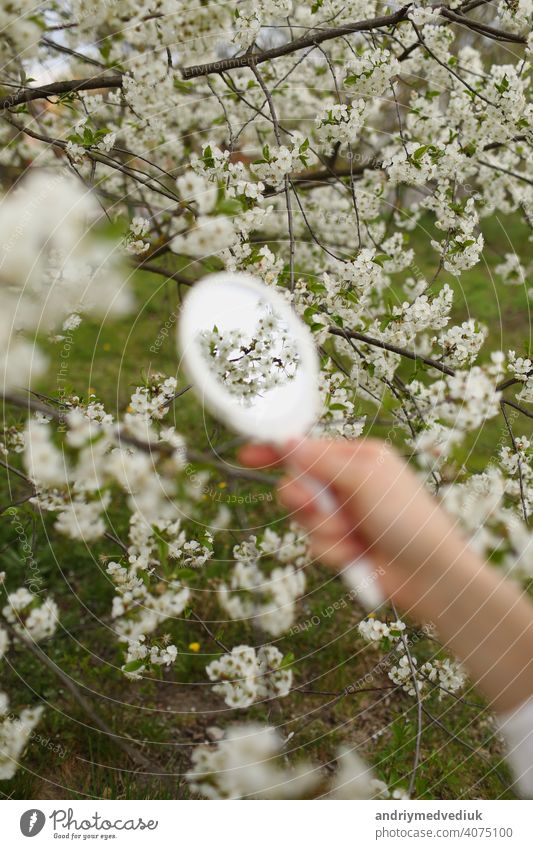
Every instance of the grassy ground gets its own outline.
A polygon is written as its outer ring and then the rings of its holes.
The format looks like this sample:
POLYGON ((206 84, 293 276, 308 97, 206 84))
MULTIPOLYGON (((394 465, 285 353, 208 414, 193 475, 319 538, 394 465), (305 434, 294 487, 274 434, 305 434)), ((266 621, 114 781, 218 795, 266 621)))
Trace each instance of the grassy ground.
MULTIPOLYGON (((213 695, 203 669, 218 647, 191 617, 167 625, 180 652, 176 666, 156 679, 130 683, 117 671, 122 659, 108 627, 112 590, 98 563, 118 553, 106 540, 89 549, 50 534, 23 505, 18 512, 47 587, 61 605, 61 628, 43 647, 52 661, 78 684, 91 710, 82 709, 60 678, 25 650, 15 647, 3 661, 1 686, 10 694, 12 711, 28 703, 48 706, 15 779, 0 784, 0 792, 12 798, 186 798, 189 792, 183 779, 192 745, 204 741, 206 727, 243 718, 213 695), (119 744, 130 741, 153 764, 141 771, 119 744), (95 728, 95 713, 119 739, 95 728), (193 642, 200 642, 199 653, 188 649, 193 642)), ((311 692, 294 691, 288 699, 251 709, 246 715, 280 724, 285 732, 295 732, 288 749, 297 749, 320 764, 330 764, 337 744, 357 745, 388 784, 408 785, 417 735, 417 717, 413 698, 391 689, 386 670, 372 671, 383 655, 364 644, 355 631, 363 612, 353 604, 331 613, 331 607, 344 591, 318 564, 309 570, 309 588, 298 615, 299 631, 278 641, 281 651, 295 654, 295 686, 311 692), (352 684, 353 692, 339 699, 333 696, 352 684)), ((84 396, 93 390, 113 414, 125 409, 132 388, 138 384, 141 364, 172 375, 177 372, 173 324, 178 302, 174 285, 155 275, 139 274, 135 280, 138 302, 137 317, 101 327, 85 321, 75 333, 67 361, 69 386, 84 396), (166 320, 171 324, 169 337, 156 344, 166 320)), ((424 798, 513 798, 492 719, 478 694, 469 690, 459 698, 434 696, 427 701, 415 795, 424 798)), ((487 263, 464 275, 458 287, 454 319, 462 320, 472 315, 490 326, 490 349, 514 347, 522 353, 531 336, 527 297, 522 289, 502 286, 491 274, 501 255, 526 238, 522 224, 491 219, 485 225, 487 263)), ((207 436, 217 442, 229 436, 213 421, 199 428, 200 410, 190 392, 177 401, 170 415, 176 425, 200 449, 207 447, 207 436)), ((10 590, 24 582, 21 538, 5 518, 0 531, 0 551, 10 590)), ((200 611, 224 644, 256 643, 259 637, 241 625, 216 622, 221 611, 210 601, 200 611)), ((501 422, 490 423, 472 444, 466 460, 471 470, 483 469, 501 432, 501 422)), ((436 263, 427 236, 416 235, 416 265, 429 277, 436 263)), ((43 391, 55 396, 59 385, 54 373, 61 345, 50 348, 51 366, 43 391)), ((240 507, 245 526, 265 522, 264 505, 240 507)), ((12 477, 1 504, 24 497, 24 483, 12 477)), ((421 662, 436 651, 435 643, 421 638, 414 651, 421 662)), ((211 478, 222 499, 231 485, 216 471, 211 478)), ((206 569, 207 585, 224 569, 216 562, 206 569)), ((116 533, 125 535, 125 515, 115 515, 116 533)), ((269 507, 274 523, 281 517, 273 503, 269 507)), ((247 491, 259 492, 259 484, 245 483, 247 491)), ((227 552, 235 540, 228 538, 227 552)))

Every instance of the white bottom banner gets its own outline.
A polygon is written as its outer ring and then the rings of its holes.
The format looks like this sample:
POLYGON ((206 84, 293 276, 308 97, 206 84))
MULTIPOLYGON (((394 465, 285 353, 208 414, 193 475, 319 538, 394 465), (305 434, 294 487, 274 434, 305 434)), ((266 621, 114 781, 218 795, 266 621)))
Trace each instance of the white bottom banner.
POLYGON ((533 802, 503 801, 445 802, 303 801, 299 802, 251 801, 72 801, 9 801, 1 802, 1 845, 7 849, 30 845, 36 848, 76 844, 125 847, 156 846, 160 849, 183 846, 189 849, 208 849, 222 847, 264 849, 287 849, 297 846, 308 849, 334 849, 334 845, 366 849, 372 845, 379 847, 439 847, 496 846, 530 849, 533 845, 531 818, 533 802))

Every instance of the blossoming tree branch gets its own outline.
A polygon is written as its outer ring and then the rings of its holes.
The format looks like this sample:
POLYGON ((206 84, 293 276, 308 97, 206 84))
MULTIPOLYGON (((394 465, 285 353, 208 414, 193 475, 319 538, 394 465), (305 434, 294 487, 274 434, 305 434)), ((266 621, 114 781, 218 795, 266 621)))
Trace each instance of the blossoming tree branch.
MULTIPOLYGON (((281 639, 305 629, 310 554, 299 527, 266 521, 262 531, 249 530, 240 511, 200 496, 210 474, 267 487, 275 477, 238 468, 224 451, 205 451, 180 426, 180 401, 188 389, 180 374, 163 374, 140 362, 137 387, 119 416, 82 389, 58 393, 53 354, 86 323, 135 316, 134 274, 165 285, 178 305, 186 289, 212 270, 248 271, 280 290, 312 329, 321 358, 323 413, 316 432, 342 439, 384 433, 410 457, 432 492, 461 520, 476 549, 521 582, 533 578, 530 519, 533 508, 530 421, 533 416, 533 364, 527 344, 509 350, 472 314, 457 323, 458 293, 469 303, 468 273, 477 268, 504 287, 528 289, 530 238, 501 244, 495 263, 484 233, 487 221, 518 221, 530 233, 533 214, 531 71, 531 0, 395 4, 364 0, 261 0, 221 3, 202 0, 74 0, 34 4, 23 0, 16 12, 10 2, 1 4, 0 123, 4 196, 0 204, 1 368, 4 421, 0 461, 5 480, 3 514, 19 545, 28 547, 27 521, 47 526, 53 540, 70 539, 73 551, 92 551, 110 587, 107 627, 116 645, 117 669, 134 687, 163 671, 170 678, 184 648, 171 638, 173 622, 184 622, 210 646, 200 681, 238 715, 192 750, 186 770, 191 791, 210 798, 285 796, 388 797, 416 793, 424 715, 431 717, 431 699, 458 700, 468 683, 459 663, 438 651, 417 658, 417 627, 400 620, 393 609, 380 619, 360 617, 357 633, 382 659, 380 690, 388 689, 419 709, 410 773, 396 785, 379 779, 348 743, 339 744, 332 772, 295 753, 300 727, 285 726, 283 703, 301 688, 298 656, 277 647, 281 639), (503 435, 482 468, 470 468, 464 454, 494 420, 503 435), (205 604, 215 594, 219 620, 243 627, 240 642, 228 646, 205 604), (274 704, 280 721, 244 724, 249 708, 269 714, 274 704), (415 246, 420 232, 428 236, 431 260, 420 269, 415 246), (98 560, 101 544, 115 556, 98 560)), ((136 744, 111 731, 77 685, 74 670, 56 670, 46 648, 62 635, 62 612, 77 601, 12 579, 8 565, 2 575, 0 657, 27 651, 65 681, 91 719, 142 771, 155 767, 136 744)), ((27 706, 0 691, 0 779, 13 778, 45 709, 27 693, 27 706)), ((261 327, 252 363, 263 383, 272 370, 261 327)), ((216 335, 218 366, 239 385, 241 371, 224 359, 233 342, 216 335)), ((336 702, 354 696, 344 690, 330 694, 336 702)))

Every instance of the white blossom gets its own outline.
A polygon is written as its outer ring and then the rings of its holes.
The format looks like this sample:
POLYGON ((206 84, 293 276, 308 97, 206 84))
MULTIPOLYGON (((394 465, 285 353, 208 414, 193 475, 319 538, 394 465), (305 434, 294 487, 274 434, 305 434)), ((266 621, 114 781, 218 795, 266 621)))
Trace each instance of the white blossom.
POLYGON ((231 652, 212 662, 205 668, 210 680, 224 682, 213 687, 214 691, 224 696, 226 704, 232 708, 247 707, 259 699, 280 698, 289 694, 292 682, 292 670, 282 667, 283 655, 275 646, 262 646, 257 652, 251 646, 236 646, 231 652))

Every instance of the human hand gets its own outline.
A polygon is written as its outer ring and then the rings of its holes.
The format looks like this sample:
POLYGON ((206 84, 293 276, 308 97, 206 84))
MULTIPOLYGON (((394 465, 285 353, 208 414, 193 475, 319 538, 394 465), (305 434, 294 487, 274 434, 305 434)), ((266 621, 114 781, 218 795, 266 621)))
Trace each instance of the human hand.
POLYGON ((407 611, 424 607, 424 596, 455 559, 465 556, 466 543, 452 521, 427 490, 425 483, 386 443, 373 439, 350 441, 302 439, 288 443, 282 450, 266 446, 247 445, 240 453, 241 462, 252 466, 283 465, 288 473, 280 482, 278 492, 280 501, 291 511, 295 519, 309 531, 313 555, 339 572, 363 554, 371 559, 379 571, 379 583, 384 594, 407 611), (334 512, 325 514, 321 508, 319 492, 321 487, 331 492, 338 507, 334 512), (318 485, 315 490, 309 486, 309 477, 318 485))

